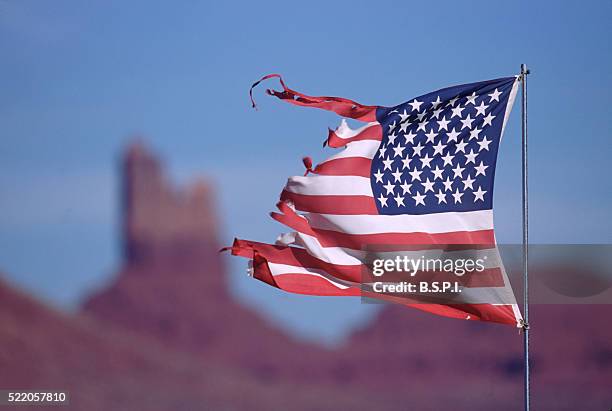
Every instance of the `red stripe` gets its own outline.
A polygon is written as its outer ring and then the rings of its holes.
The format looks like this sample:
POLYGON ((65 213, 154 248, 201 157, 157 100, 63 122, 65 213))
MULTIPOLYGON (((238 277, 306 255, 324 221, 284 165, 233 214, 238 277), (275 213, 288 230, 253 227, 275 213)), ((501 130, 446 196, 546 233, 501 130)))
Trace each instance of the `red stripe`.
POLYGON ((344 158, 332 159, 318 164, 314 170, 315 173, 323 175, 348 176, 358 176, 370 178, 372 160, 364 157, 346 157, 344 158))
POLYGON ((403 304, 409 307, 414 308, 437 315, 453 318, 470 320, 474 320, 494 322, 516 326, 517 322, 511 305, 474 304, 458 304, 448 305, 426 304, 403 304))
POLYGON ((466 244, 485 245, 494 243, 494 230, 462 231, 443 233, 426 233, 422 232, 406 233, 355 234, 351 234, 343 233, 331 230, 317 229, 311 229, 324 247, 337 246, 357 249, 361 249, 370 245, 387 245, 391 246, 396 245, 400 251, 404 245, 421 245, 425 244, 436 245, 442 245, 455 244, 462 245, 466 244))
POLYGON ((365 196, 344 196, 322 195, 318 196, 299 194, 284 190, 280 197, 283 201, 288 200, 292 202, 298 211, 326 214, 357 215, 361 214, 370 215, 377 215, 378 213, 373 197, 365 196))
POLYGON ((361 132, 353 137, 347 138, 343 138, 338 136, 335 131, 329 129, 329 133, 327 141, 327 145, 331 147, 336 148, 342 147, 353 141, 369 140, 382 141, 382 126, 379 124, 375 124, 366 128, 361 132))
POLYGON ((361 290, 357 288, 349 288, 343 289, 339 288, 322 278, 302 273, 288 273, 284 274, 278 275, 274 277, 278 287, 287 291, 299 294, 326 296, 361 296, 361 290))
POLYGON ((376 121, 376 111, 379 106, 367 106, 345 98, 326 96, 309 96, 293 90, 287 87, 279 74, 271 74, 263 77, 252 85, 250 91, 251 100, 254 108, 256 106, 252 96, 252 91, 261 81, 271 78, 279 78, 283 88, 282 92, 269 89, 265 91, 270 95, 274 96, 291 104, 302 106, 312 107, 334 112, 341 116, 363 121, 371 122, 376 121))

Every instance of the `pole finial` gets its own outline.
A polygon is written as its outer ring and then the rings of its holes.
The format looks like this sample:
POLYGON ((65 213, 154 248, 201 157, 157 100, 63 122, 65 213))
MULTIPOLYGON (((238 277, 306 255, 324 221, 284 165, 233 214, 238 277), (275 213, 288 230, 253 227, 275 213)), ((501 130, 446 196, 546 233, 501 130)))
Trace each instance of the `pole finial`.
POLYGON ((530 70, 527 68, 526 64, 522 63, 524 64, 521 64, 521 74, 523 75, 530 74, 530 70))

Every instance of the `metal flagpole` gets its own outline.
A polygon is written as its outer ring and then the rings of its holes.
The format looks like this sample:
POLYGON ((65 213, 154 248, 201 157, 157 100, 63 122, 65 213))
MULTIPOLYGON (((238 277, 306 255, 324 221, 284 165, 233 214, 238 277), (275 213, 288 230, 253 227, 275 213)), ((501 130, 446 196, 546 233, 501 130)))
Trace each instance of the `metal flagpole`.
POLYGON ((524 320, 523 324, 524 338, 524 405, 525 411, 529 411, 530 407, 530 381, 529 346, 529 330, 528 279, 528 177, 527 146, 527 100, 526 77, 530 72, 527 68, 525 64, 521 64, 522 107, 522 196, 523 248, 523 270, 524 292, 524 320))

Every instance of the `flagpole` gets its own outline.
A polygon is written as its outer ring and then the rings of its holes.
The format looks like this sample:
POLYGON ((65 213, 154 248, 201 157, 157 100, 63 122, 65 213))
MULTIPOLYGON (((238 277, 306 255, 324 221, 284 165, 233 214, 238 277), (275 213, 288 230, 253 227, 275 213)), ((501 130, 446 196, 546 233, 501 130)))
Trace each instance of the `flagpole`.
POLYGON ((530 72, 525 64, 521 64, 522 109, 522 217, 523 229, 522 233, 523 263, 524 297, 524 319, 523 323, 524 339, 524 407, 525 411, 529 411, 530 407, 530 375, 529 352, 529 314, 528 271, 528 177, 527 146, 527 98, 526 77, 530 72))

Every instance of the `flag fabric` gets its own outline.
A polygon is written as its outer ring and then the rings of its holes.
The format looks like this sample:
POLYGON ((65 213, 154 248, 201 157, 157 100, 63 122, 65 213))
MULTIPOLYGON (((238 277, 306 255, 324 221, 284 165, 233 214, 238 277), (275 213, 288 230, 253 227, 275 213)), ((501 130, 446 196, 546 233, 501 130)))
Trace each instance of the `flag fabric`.
POLYGON ((497 255, 493 221, 493 192, 497 153, 518 87, 519 76, 508 77, 444 88, 412 99, 395 107, 367 106, 344 98, 308 96, 288 88, 279 75, 272 74, 255 83, 250 91, 253 104, 252 89, 263 80, 276 77, 280 80, 283 91, 267 90, 268 94, 294 105, 321 108, 364 123, 361 127, 352 130, 343 118, 337 130, 330 130, 324 144, 338 151, 326 160, 315 166, 308 157, 304 158, 305 175, 290 177, 280 196, 279 211, 271 213, 272 218, 288 227, 291 231, 278 237, 275 245, 236 239, 231 249, 232 254, 250 258, 254 277, 273 286, 293 293, 334 296, 369 296, 396 302, 448 317, 521 325, 522 318, 501 261, 497 255), (496 278, 484 284, 476 282, 464 285, 472 299, 460 300, 455 303, 424 304, 391 296, 376 295, 364 281, 365 249, 378 246, 403 250, 433 249, 454 244, 492 250, 497 257, 487 268, 496 278))

